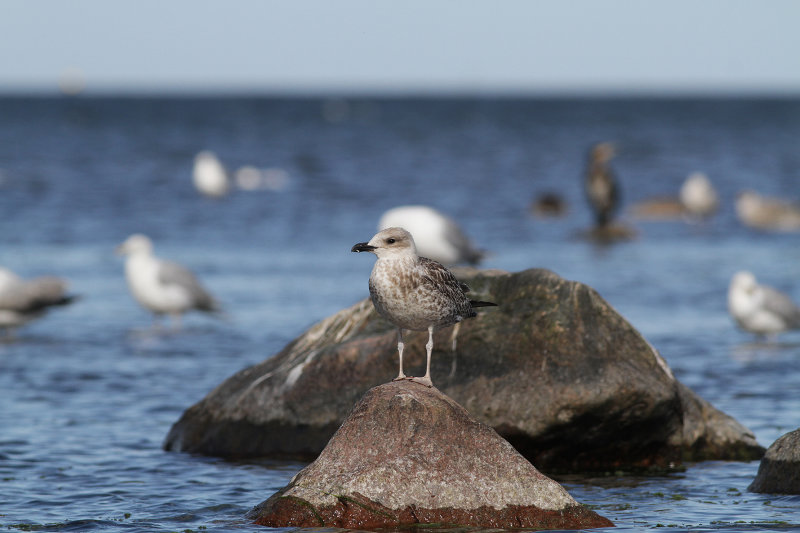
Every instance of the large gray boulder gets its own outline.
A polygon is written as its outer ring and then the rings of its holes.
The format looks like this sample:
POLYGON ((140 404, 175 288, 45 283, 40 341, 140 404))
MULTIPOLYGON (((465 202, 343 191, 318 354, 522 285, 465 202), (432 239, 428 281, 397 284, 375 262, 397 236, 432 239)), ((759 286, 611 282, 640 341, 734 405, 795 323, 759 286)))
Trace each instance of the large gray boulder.
POLYGON ((771 445, 762 459, 755 479, 748 488, 751 492, 782 494, 800 494, 800 429, 797 429, 782 436, 771 445))
MULTIPOLYGON (((564 280, 550 271, 534 269, 513 273, 469 270, 455 272, 473 288, 472 299, 494 301, 500 306, 480 311, 478 316, 435 334, 432 370, 433 384, 468 410, 476 418, 494 428, 538 468, 549 473, 673 468, 686 459, 753 460, 765 452, 748 429, 704 401, 678 382, 659 353, 593 289, 578 282, 564 280)), ((267 456, 313 458, 319 454, 359 398, 371 387, 391 380, 397 373, 396 328, 378 316, 366 299, 312 326, 275 356, 235 374, 186 411, 166 437, 165 449, 228 457, 267 456)), ((414 332, 405 336, 404 368, 409 375, 422 375, 427 333, 414 332)))
POLYGON ((273 527, 331 527, 365 530, 405 527, 420 524, 435 524, 439 527, 469 526, 488 528, 575 529, 614 526, 611 522, 576 502, 564 488, 538 471, 492 429, 471 417, 465 409, 436 389, 407 381, 379 385, 369 391, 357 404, 317 459, 295 476, 289 484, 250 512, 248 516, 258 524, 273 527))

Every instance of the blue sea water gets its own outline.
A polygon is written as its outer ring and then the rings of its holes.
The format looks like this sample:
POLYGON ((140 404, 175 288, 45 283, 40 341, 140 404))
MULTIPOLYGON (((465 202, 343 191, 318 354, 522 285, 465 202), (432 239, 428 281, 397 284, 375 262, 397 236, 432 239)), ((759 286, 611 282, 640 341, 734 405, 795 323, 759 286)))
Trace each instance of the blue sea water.
MULTIPOLYGON (((482 266, 513 271, 539 266, 594 287, 660 351, 682 383, 753 430, 764 447, 800 423, 800 331, 766 342, 736 329, 726 310, 726 289, 732 273, 745 268, 800 301, 800 234, 761 233, 741 226, 732 208, 737 192, 746 189, 800 201, 800 100, 716 99, 691 100, 339 99, 177 98, 6 98, 0 100, 0 263, 25 277, 53 273, 68 278, 79 302, 53 312, 0 343, 0 527, 11 530, 68 531, 220 531, 260 529, 246 522, 243 513, 286 484, 304 464, 272 461, 239 462, 161 451, 162 440, 181 413, 231 374, 272 355, 315 322, 365 297, 372 259, 350 253, 351 244, 371 238, 381 212, 399 204, 427 203, 451 215, 489 256, 482 266), (705 171, 721 193, 721 211, 707 223, 651 222, 621 217, 638 232, 636 240, 602 247, 576 237, 592 221, 580 189, 586 151, 593 142, 615 140, 619 153, 614 162, 626 207, 654 196, 674 195, 689 171, 705 171), (228 320, 188 315, 181 330, 158 329, 128 294, 115 246, 134 231, 149 234, 159 255, 190 265, 227 310, 228 320), (281 190, 236 191, 219 201, 200 196, 191 185, 192 157, 202 149, 213 150, 231 170, 246 165, 279 170, 289 177, 281 190), (570 206, 564 218, 540 220, 529 213, 531 199, 548 190, 560 193, 570 206)), ((800 528, 800 497, 747 493, 759 463, 711 462, 688 464, 685 472, 668 476, 567 480, 564 485, 579 502, 590 504, 624 531, 755 531, 800 528)))

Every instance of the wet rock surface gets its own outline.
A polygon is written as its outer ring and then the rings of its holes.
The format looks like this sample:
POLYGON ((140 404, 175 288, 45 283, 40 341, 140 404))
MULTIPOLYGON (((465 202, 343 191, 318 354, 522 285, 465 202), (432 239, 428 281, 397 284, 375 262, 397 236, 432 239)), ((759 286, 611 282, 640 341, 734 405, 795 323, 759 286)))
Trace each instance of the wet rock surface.
POLYGON ((748 488, 751 492, 784 494, 800 494, 800 428, 779 437, 768 449, 762 460, 756 477, 748 488))
POLYGON ((491 428, 475 420, 466 410, 436 389, 403 380, 371 389, 355 407, 317 459, 296 475, 289 485, 252 510, 248 516, 259 524, 274 527, 331 527, 368 529, 430 524, 507 528, 518 527, 542 529, 575 529, 613 526, 611 522, 578 503, 557 483, 542 474, 491 428))
MULTIPOLYGON (((478 316, 435 334, 432 374, 434 385, 500 434, 537 467, 550 474, 672 468, 683 460, 722 459, 750 460, 762 457, 764 451, 747 428, 713 407, 677 381, 661 355, 594 290, 583 284, 564 279, 547 270, 532 269, 517 273, 463 269, 455 273, 472 287, 471 298, 497 302, 501 307, 481 310, 478 316)), ((168 434, 164 448, 227 457, 268 456, 313 459, 323 448, 351 408, 367 390, 397 375, 396 329, 378 316, 368 298, 312 326, 275 356, 234 375, 185 412, 168 434)), ((405 334, 404 362, 408 375, 421 374, 424 363, 426 332, 405 334)))

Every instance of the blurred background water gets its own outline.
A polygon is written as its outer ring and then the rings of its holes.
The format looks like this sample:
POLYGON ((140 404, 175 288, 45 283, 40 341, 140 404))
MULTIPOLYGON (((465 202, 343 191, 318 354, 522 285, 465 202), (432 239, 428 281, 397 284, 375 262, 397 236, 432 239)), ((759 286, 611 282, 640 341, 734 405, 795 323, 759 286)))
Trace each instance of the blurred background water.
MULTIPOLYGON (((53 531, 223 531, 253 528, 242 515, 286 483, 303 464, 268 461, 233 462, 161 451, 161 441, 182 412, 232 373, 269 357, 315 322, 367 296, 371 259, 349 253, 352 244, 371 238, 381 212, 400 204, 428 204, 455 218, 474 241, 491 253, 481 266, 515 271, 538 266, 593 286, 661 352, 682 383, 753 430, 764 447, 800 423, 800 332, 765 341, 737 329, 725 309, 730 275, 743 268, 800 300, 800 234, 749 230, 737 220, 732 203, 743 188, 793 200, 800 200, 800 99, 492 99, 24 98, 0 97, 0 264, 26 277, 52 273, 67 278, 80 300, 25 327, 0 344, 0 526, 10 529, 53 531), (689 172, 705 171, 721 195, 721 211, 705 223, 647 222, 621 216, 638 234, 634 240, 605 247, 578 238, 593 221, 581 190, 587 150, 595 141, 616 142, 619 156, 611 163, 619 178, 625 207, 655 196, 674 195, 689 172), (130 297, 114 247, 134 231, 151 236, 158 255, 189 265, 227 310, 227 322, 197 315, 187 316, 180 331, 159 330, 130 297), (213 150, 231 171, 248 164, 268 171, 272 186, 213 199, 199 195, 191 183, 192 158, 203 149, 213 150), (570 209, 564 218, 540 219, 529 213, 531 200, 548 190, 561 194, 570 209)), ((800 497, 748 494, 758 463, 707 462, 689 465, 686 472, 664 477, 566 481, 569 492, 626 530, 758 530, 800 527, 800 497)))

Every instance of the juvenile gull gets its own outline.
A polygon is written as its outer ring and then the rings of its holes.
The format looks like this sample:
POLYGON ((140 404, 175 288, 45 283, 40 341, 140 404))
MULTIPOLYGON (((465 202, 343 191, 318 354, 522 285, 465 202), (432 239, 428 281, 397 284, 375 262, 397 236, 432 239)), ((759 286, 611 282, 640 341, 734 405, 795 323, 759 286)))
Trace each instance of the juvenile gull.
POLYGON ((449 217, 430 207, 423 205, 408 205, 393 208, 385 212, 381 217, 378 224, 378 231, 393 227, 402 227, 412 234, 419 254, 446 265, 452 265, 461 263, 478 264, 486 254, 474 245, 455 221, 449 217))
POLYGON ((492 302, 471 301, 466 295, 469 289, 465 284, 459 282, 450 271, 436 261, 418 256, 413 236, 403 228, 392 227, 379 232, 368 242, 357 243, 352 247, 351 252, 371 252, 378 256, 369 279, 369 289, 372 302, 379 314, 398 327, 399 374, 395 380, 407 379, 431 387, 430 368, 434 330, 454 325, 464 319, 476 316, 474 307, 495 306, 492 302), (429 332, 429 339, 426 345, 427 357, 425 377, 407 377, 403 372, 403 329, 429 332))
POLYGON ((212 313, 221 313, 221 309, 213 298, 203 287, 192 272, 177 263, 161 260, 153 255, 153 245, 149 238, 140 234, 133 234, 117 248, 117 254, 126 255, 125 274, 130 291, 137 302, 157 316, 165 314, 170 315, 176 324, 180 324, 180 316, 187 311, 195 310, 212 313))
POLYGON ((744 330, 762 335, 773 335, 787 330, 800 328, 800 308, 786 295, 771 287, 758 284, 754 275, 746 270, 734 274, 729 287, 728 298, 729 311, 738 325, 744 330))
POLYGON ((67 305, 75 300, 75 296, 66 294, 66 283, 63 279, 52 276, 46 276, 25 280, 21 278, 10 270, 0 267, 0 328, 4 328, 8 332, 28 322, 41 316, 51 307, 67 305))

